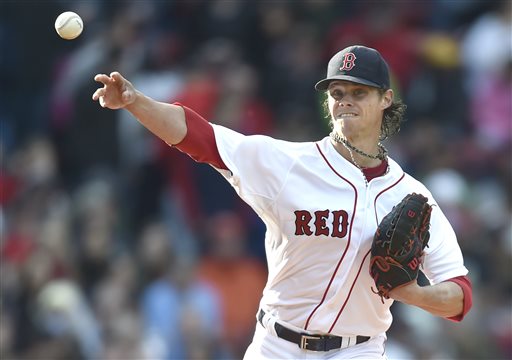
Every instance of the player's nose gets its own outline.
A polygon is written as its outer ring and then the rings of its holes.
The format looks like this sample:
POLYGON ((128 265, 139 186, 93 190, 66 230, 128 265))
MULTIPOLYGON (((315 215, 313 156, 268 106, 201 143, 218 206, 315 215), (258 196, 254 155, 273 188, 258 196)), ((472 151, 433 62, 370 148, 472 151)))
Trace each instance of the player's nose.
POLYGON ((337 100, 339 106, 345 107, 349 107, 353 105, 352 99, 347 95, 346 95, 341 98, 337 100))

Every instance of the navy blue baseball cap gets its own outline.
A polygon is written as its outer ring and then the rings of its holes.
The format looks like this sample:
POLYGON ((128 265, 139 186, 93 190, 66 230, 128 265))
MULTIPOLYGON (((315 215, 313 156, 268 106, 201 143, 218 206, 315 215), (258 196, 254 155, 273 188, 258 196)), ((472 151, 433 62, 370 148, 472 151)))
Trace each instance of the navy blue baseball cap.
POLYGON ((359 45, 354 45, 346 48, 335 54, 329 61, 327 71, 327 77, 315 84, 315 89, 320 91, 327 89, 330 82, 334 80, 343 80, 366 85, 383 89, 390 89, 390 84, 389 69, 386 62, 377 50, 367 47, 359 45))

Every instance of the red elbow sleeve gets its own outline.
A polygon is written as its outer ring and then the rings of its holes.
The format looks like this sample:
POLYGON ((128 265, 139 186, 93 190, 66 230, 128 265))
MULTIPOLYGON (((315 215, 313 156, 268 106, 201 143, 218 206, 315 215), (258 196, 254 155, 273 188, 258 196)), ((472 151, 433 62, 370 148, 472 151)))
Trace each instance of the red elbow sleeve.
POLYGON ((449 317, 446 319, 457 322, 463 321, 462 320, 472 307, 472 285, 469 277, 465 276, 461 276, 446 280, 454 282, 460 286, 463 292, 463 309, 462 313, 453 317, 449 317))
POLYGON ((196 161, 210 164, 219 169, 227 169, 227 168, 220 156, 216 142, 213 128, 210 123, 201 116, 191 109, 179 103, 173 103, 176 105, 180 106, 184 109, 187 131, 185 138, 180 143, 173 145, 179 150, 187 154, 196 161))

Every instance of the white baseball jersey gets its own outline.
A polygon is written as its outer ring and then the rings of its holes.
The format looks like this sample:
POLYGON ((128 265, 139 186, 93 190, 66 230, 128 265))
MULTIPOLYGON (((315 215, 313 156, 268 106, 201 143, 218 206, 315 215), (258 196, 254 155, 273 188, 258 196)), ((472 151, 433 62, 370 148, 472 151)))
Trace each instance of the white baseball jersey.
MULTIPOLYGON (((431 194, 421 183, 405 173, 395 161, 389 158, 389 172, 372 180, 367 185, 360 170, 336 151, 329 137, 316 142, 295 143, 283 141, 260 135, 246 136, 221 126, 212 124, 219 153, 228 170, 219 170, 235 189, 241 198, 253 208, 267 226, 265 242, 269 276, 260 305, 262 309, 292 329, 344 336, 373 336, 384 333, 392 323, 391 299, 384 302, 372 290, 375 286, 369 272, 370 248, 378 223, 408 193, 416 192, 428 197, 430 204, 436 204, 431 194)), ((432 210, 429 247, 425 249, 424 274, 434 284, 468 273, 454 231, 438 205, 432 210)))

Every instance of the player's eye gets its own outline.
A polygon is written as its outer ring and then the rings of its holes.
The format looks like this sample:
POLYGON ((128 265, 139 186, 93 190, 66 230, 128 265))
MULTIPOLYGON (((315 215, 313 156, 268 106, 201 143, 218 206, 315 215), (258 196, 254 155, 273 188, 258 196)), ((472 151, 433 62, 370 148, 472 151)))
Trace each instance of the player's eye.
POLYGON ((335 90, 330 93, 330 96, 336 100, 338 100, 342 99, 343 95, 343 93, 339 90, 335 90))
POLYGON ((364 89, 358 88, 353 91, 353 95, 356 97, 362 97, 367 94, 367 91, 364 89))

